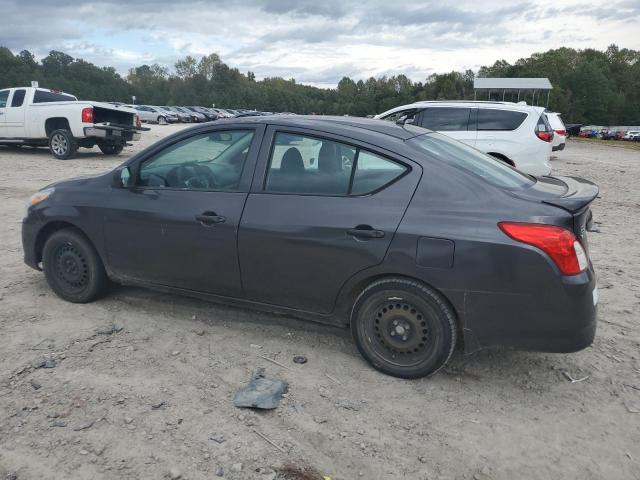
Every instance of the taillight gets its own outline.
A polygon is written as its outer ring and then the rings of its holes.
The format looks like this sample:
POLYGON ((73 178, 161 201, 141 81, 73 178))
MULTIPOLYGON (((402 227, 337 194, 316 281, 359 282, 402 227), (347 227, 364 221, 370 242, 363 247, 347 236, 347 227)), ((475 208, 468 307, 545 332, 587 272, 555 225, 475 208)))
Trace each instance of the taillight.
POLYGON ((135 114, 134 116, 135 120, 135 125, 137 128, 141 128, 141 121, 139 115, 135 114))
POLYGON ((561 136, 566 136, 566 130, 561 129, 557 129, 556 131, 555 129, 555 134, 556 133, 561 136))
POLYGON ((538 248, 547 254, 553 261, 563 275, 576 275, 584 271, 589 264, 585 250, 572 232, 564 228, 552 225, 541 224, 501 222, 497 224, 505 234, 515 240, 538 248))
POLYGON ((540 139, 546 142, 551 142, 553 139, 554 134, 553 132, 543 131, 536 131, 536 136, 540 139))
POLYGON ((82 110, 82 123, 93 123, 94 119, 94 116, 93 107, 87 107, 82 110))

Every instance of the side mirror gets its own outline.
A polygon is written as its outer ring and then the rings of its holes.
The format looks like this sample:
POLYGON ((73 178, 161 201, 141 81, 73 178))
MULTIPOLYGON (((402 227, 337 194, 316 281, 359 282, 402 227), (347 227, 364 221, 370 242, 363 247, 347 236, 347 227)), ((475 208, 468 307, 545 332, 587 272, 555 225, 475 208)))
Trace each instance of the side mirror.
POLYGON ((115 188, 128 188, 132 186, 133 182, 130 168, 127 166, 117 169, 113 172, 112 185, 115 188))

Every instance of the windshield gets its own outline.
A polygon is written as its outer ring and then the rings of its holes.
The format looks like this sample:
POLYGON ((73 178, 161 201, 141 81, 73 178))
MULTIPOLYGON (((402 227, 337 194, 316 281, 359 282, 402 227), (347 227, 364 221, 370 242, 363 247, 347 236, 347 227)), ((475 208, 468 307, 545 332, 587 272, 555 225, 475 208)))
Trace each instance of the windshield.
POLYGON ((533 178, 482 152, 465 144, 438 133, 427 133, 407 140, 407 144, 411 145, 419 150, 450 164, 454 165, 482 178, 493 185, 510 189, 519 189, 528 187, 536 183, 533 178))

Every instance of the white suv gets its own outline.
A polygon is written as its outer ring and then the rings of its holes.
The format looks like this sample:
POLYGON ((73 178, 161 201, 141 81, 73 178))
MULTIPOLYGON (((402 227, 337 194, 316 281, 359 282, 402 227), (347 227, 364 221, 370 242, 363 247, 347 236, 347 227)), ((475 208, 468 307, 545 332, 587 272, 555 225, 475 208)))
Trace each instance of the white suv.
POLYGON ((561 118, 559 113, 551 112, 545 112, 548 120, 551 126, 554 131, 554 137, 552 143, 552 151, 564 150, 566 143, 566 128, 561 118))
POLYGON ((550 158, 554 133, 544 112, 544 108, 506 102, 454 101, 423 101, 395 108, 380 114, 374 118, 397 121, 405 117, 415 125, 439 132, 470 145, 527 173, 538 176, 548 175, 551 171, 550 158))

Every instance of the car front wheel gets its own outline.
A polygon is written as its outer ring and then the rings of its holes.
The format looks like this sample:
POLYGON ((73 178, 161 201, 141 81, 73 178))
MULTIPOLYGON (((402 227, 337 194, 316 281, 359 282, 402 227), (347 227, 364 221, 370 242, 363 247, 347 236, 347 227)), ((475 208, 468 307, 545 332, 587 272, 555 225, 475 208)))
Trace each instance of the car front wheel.
POLYGON ((376 281, 364 290, 355 301, 351 317, 351 330, 356 344, 360 352, 374 368, 393 376, 403 378, 418 378, 433 374, 445 365, 453 352, 456 343, 457 331, 455 313, 444 298, 436 291, 418 282, 401 278, 390 278, 376 281))
POLYGON ((109 281, 102 262, 94 247, 82 233, 72 228, 66 228, 55 232, 46 240, 43 251, 43 268, 47 282, 52 290, 62 299, 75 303, 87 303, 99 297, 106 291, 109 281))

